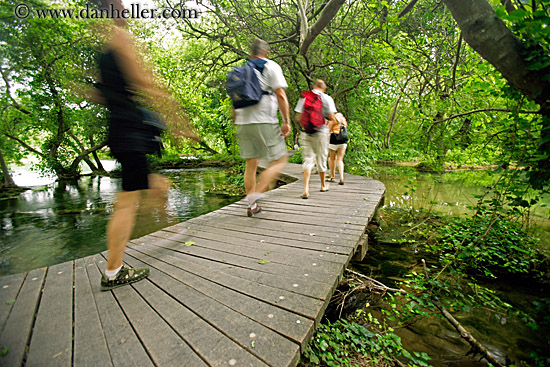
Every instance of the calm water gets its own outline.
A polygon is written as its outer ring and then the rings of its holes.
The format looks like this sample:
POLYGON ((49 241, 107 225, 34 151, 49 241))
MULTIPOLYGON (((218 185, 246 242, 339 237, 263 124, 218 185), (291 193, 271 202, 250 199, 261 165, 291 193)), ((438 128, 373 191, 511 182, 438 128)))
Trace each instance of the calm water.
MULTIPOLYGON (((430 209, 454 215, 472 214, 470 207, 475 206, 477 202, 475 195, 482 195, 486 193, 487 188, 493 185, 499 176, 489 171, 455 171, 442 174, 436 174, 420 172, 413 168, 385 166, 378 166, 375 178, 383 182, 386 187, 385 205, 389 207, 402 208, 430 209)), ((531 227, 535 235, 541 239, 541 244, 550 249, 550 197, 547 196, 539 203, 531 208, 531 227)))
MULTIPOLYGON (((106 225, 113 208, 113 204, 116 192, 120 190, 121 182, 119 178, 100 177, 84 177, 77 183, 54 182, 40 189, 27 190, 14 199, 0 200, 0 275, 14 274, 98 253, 106 249, 106 225)), ((228 174, 226 170, 206 169, 193 170, 167 170, 160 172, 172 180, 173 184, 164 207, 166 211, 152 210, 140 210, 132 238, 137 238, 165 227, 210 212, 233 202, 241 198, 219 196, 205 192, 213 187, 223 185, 228 174)), ((16 175, 16 183, 21 185, 24 180, 28 181, 32 174, 16 175)), ((52 178, 39 178, 45 181, 39 181, 35 177, 34 182, 45 183, 52 178)))

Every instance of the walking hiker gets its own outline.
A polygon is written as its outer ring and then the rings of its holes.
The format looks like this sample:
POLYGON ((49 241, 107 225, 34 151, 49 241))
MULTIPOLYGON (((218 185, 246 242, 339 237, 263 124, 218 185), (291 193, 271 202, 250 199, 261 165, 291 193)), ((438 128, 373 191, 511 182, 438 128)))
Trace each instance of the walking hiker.
MULTIPOLYGON (((246 198, 248 203, 247 214, 250 218, 262 210, 257 202, 269 188, 270 184, 276 181, 280 173, 288 161, 285 139, 291 132, 289 113, 289 104, 285 90, 288 86, 280 66, 268 58, 269 47, 267 42, 258 38, 253 42, 251 51, 252 56, 247 65, 254 67, 253 71, 261 90, 258 100, 247 106, 241 107, 235 103, 243 99, 230 92, 233 100, 234 110, 233 116, 237 129, 237 135, 241 157, 246 160, 244 179, 246 198), (270 163, 269 167, 263 170, 256 181, 258 163, 260 158, 266 158, 270 163), (282 117, 282 125, 279 125, 277 114, 278 109, 282 117)), ((228 86, 231 80, 231 73, 228 78, 228 86)))
POLYGON ((339 176, 339 184, 344 186, 344 164, 343 160, 347 146, 347 121, 343 115, 339 112, 334 115, 335 119, 329 123, 330 138, 329 145, 329 158, 328 162, 331 175, 327 182, 335 182, 335 172, 336 166, 338 166, 339 176))
MULTIPOLYGON (((118 193, 112 214, 107 227, 108 262, 101 280, 101 290, 107 290, 138 281, 146 277, 150 272, 149 268, 134 269, 123 265, 124 252, 134 227, 137 208, 143 191, 158 195, 164 195, 169 190, 169 180, 161 175, 149 174, 146 158, 146 154, 151 152, 149 145, 154 144, 144 127, 145 119, 155 119, 155 114, 139 108, 139 101, 162 112, 176 136, 189 138, 199 141, 198 137, 190 128, 186 119, 181 117, 177 108, 178 102, 170 96, 168 92, 156 82, 151 72, 140 59, 131 36, 125 29, 126 23, 123 18, 115 18, 113 23, 102 24, 105 35, 108 39, 100 58, 100 81, 96 84, 96 88, 90 91, 89 100, 107 106, 110 114, 108 144, 113 155, 122 166, 122 191, 118 193)), ((119 10, 120 15, 124 9, 120 0, 103 1, 98 6, 104 9, 111 6, 119 10)))
POLYGON ((303 199, 309 198, 309 184, 312 170, 316 163, 321 183, 320 192, 326 192, 329 188, 325 181, 325 174, 327 170, 327 162, 329 139, 329 130, 325 120, 333 121, 336 108, 333 99, 329 95, 324 93, 327 87, 323 80, 317 78, 311 91, 303 92, 302 97, 298 102, 295 108, 296 117, 301 123, 303 130, 300 134, 300 139, 302 150, 304 184, 303 199))

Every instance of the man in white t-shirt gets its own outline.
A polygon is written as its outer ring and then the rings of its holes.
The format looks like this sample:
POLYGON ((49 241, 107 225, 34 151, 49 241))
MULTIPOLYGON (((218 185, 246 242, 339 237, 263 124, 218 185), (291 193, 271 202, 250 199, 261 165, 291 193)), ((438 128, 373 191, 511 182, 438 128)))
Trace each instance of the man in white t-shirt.
MULTIPOLYGON (((303 200, 309 198, 309 183, 312 170, 316 162, 320 178, 321 184, 321 192, 328 191, 328 185, 325 181, 325 174, 327 170, 327 162, 330 132, 326 123, 313 134, 309 134, 304 131, 300 132, 300 140, 302 148, 302 164, 304 179, 304 190, 302 196, 303 200)), ((327 87, 325 82, 321 79, 317 79, 313 86, 312 92, 317 94, 321 97, 323 114, 326 119, 335 121, 334 115, 337 111, 332 97, 324 93, 327 87)), ((304 106, 304 98, 301 98, 295 107, 296 117, 300 122, 304 106)))
POLYGON ((247 216, 253 216, 261 211, 257 201, 269 187, 271 183, 275 182, 288 161, 285 139, 291 132, 289 112, 289 105, 285 90, 288 86, 280 66, 275 62, 267 58, 269 51, 268 42, 256 38, 252 46, 252 61, 257 65, 262 65, 263 69, 255 70, 259 80, 261 88, 265 93, 258 104, 234 110, 234 119, 237 129, 237 136, 240 149, 241 157, 247 161, 244 176, 244 183, 248 201, 247 216), (260 158, 265 158, 270 162, 270 166, 262 171, 256 183, 257 166, 260 158), (279 126, 278 110, 282 117, 283 123, 279 126))

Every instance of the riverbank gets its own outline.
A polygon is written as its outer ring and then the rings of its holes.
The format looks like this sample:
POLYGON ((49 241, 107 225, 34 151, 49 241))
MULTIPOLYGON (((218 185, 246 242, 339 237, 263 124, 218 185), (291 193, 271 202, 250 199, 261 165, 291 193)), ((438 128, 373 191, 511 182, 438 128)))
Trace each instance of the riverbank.
MULTIPOLYGON (((484 266, 472 259, 487 257, 497 251, 508 252, 509 246, 523 246, 520 238, 525 238, 527 246, 533 245, 526 233, 498 228, 496 235, 504 242, 500 249, 483 245, 467 259, 459 256, 453 261, 449 256, 453 253, 437 247, 436 239, 452 231, 453 223, 461 218, 405 209, 387 207, 381 211, 381 226, 370 231, 369 250, 364 262, 352 263, 351 269, 376 279, 376 283, 351 274, 341 283, 308 352, 302 360, 302 366, 392 366, 414 361, 412 365, 445 367, 450 365, 467 367, 488 365, 479 355, 468 355, 472 348, 461 335, 442 315, 436 304, 444 305, 450 314, 503 364, 521 366, 548 366, 550 353, 547 337, 550 327, 546 316, 550 309, 548 269, 548 253, 544 257, 534 254, 525 256, 538 259, 537 263, 529 262, 524 264, 531 269, 524 271, 518 269, 520 261, 512 265, 500 264, 496 279, 490 280, 484 272, 461 269, 462 263, 480 269, 484 266), (390 287, 381 291, 380 284, 390 287), (423 266, 422 259, 427 260, 427 268, 423 266)), ((506 257, 506 261, 512 264, 521 257, 510 253, 506 257)), ((495 235, 491 234, 484 243, 492 243, 495 235)))

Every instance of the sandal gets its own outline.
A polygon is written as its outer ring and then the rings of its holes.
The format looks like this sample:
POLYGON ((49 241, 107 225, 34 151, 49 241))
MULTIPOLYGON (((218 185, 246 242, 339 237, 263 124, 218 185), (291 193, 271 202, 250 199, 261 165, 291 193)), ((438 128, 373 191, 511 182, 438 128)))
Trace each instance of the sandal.
POLYGON ((329 178, 325 181, 330 182, 335 182, 335 178, 329 178))
POLYGON ((148 276, 150 272, 150 268, 143 268, 139 269, 123 266, 117 274, 113 278, 109 278, 104 274, 102 274, 101 283, 101 290, 104 291, 116 288, 124 285, 133 283, 143 279, 148 276))
POLYGON ((261 207, 257 204, 256 203, 256 207, 253 209, 249 207, 247 209, 247 216, 250 217, 251 217, 261 212, 262 211, 261 207))

